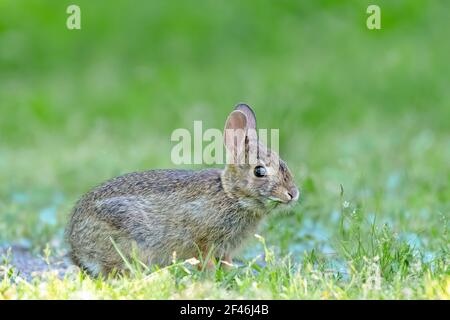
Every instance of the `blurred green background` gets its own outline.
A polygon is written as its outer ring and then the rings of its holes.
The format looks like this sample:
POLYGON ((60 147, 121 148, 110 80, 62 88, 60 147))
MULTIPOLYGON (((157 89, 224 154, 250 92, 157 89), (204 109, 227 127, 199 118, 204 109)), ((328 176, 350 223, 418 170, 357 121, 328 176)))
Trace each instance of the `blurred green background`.
POLYGON ((246 102, 255 109, 261 128, 280 128, 280 153, 290 166, 302 191, 302 201, 291 213, 272 217, 264 224, 262 233, 284 253, 320 248, 326 252, 339 228, 339 218, 343 205, 350 218, 388 223, 399 236, 430 253, 448 246, 446 228, 450 207, 450 62, 449 19, 450 1, 389 1, 223 1, 90 1, 0 0, 0 242, 23 241, 39 246, 49 241, 61 244, 63 227, 74 201, 91 187, 113 176, 136 170, 174 167, 170 160, 170 134, 176 127, 193 128, 193 120, 204 120, 204 127, 222 128, 226 116, 237 102, 246 102), (366 28, 366 7, 374 2, 382 9, 382 30, 371 31, 366 28), (73 2, 81 7, 81 30, 68 30, 66 8, 73 2))

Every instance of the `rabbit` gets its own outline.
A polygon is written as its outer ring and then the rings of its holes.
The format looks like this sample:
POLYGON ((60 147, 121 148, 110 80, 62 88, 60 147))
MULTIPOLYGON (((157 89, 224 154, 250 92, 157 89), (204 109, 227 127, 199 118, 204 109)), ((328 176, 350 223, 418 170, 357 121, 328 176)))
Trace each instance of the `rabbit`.
POLYGON ((228 265, 232 265, 232 255, 256 229, 260 221, 275 209, 291 207, 299 198, 299 191, 285 162, 274 152, 261 143, 256 135, 256 120, 255 113, 247 104, 238 104, 226 119, 224 145, 232 161, 227 161, 224 169, 182 170, 176 169, 161 169, 130 173, 111 179, 82 196, 73 209, 65 232, 73 262, 93 276, 106 275, 113 271, 127 271, 122 255, 127 258, 134 257, 149 265, 165 266, 172 263, 174 254, 180 259, 212 257, 206 264, 211 267, 213 258, 218 258, 228 265), (257 155, 253 164, 249 160, 249 151, 257 149, 257 155), (231 131, 242 132, 234 137, 227 134, 231 131))

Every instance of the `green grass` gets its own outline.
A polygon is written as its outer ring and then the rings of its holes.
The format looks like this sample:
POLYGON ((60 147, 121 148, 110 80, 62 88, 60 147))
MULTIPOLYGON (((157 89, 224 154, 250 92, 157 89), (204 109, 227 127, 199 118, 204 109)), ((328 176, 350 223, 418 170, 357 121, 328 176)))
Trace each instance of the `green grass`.
POLYGON ((450 8, 447 1, 377 1, 382 10, 382 31, 368 31, 365 26, 367 1, 315 1, 305 5, 295 1, 232 3, 228 1, 175 1, 142 1, 132 6, 121 0, 114 6, 105 1, 78 1, 82 11, 82 31, 68 31, 65 27, 67 2, 37 1, 0 1, 0 244, 26 243, 34 254, 50 257, 66 251, 62 232, 73 203, 89 188, 113 176, 136 170, 174 167, 170 160, 170 133, 178 127, 193 128, 193 120, 204 120, 204 127, 221 128, 234 104, 243 100, 255 108, 260 128, 280 128, 280 153, 289 165, 302 192, 300 203, 289 213, 270 216, 257 232, 266 240, 251 239, 240 256, 240 267, 228 271, 202 272, 182 261, 159 271, 134 270, 127 276, 106 280, 92 279, 72 269, 62 280, 50 272, 26 282, 6 255, 0 265, 0 298, 221 298, 334 299, 357 298, 407 299, 450 298, 449 243, 450 195, 450 74, 447 12, 450 8))
POLYGON ((314 252, 306 253, 301 264, 295 265, 289 256, 279 260, 273 251, 266 246, 264 238, 258 237, 262 243, 265 255, 249 260, 243 265, 226 271, 221 268, 211 271, 200 271, 189 261, 176 261, 171 265, 162 269, 152 269, 128 262, 129 272, 127 276, 112 276, 106 279, 93 279, 78 271, 68 272, 62 279, 53 272, 49 271, 28 282, 19 276, 12 276, 13 270, 8 269, 0 285, 1 298, 12 299, 97 299, 238 299, 243 297, 253 299, 444 299, 449 299, 450 279, 445 274, 445 259, 436 259, 433 264, 426 263, 412 251, 408 245, 395 243, 389 231, 383 230, 381 237, 375 242, 380 247, 376 250, 377 256, 360 255, 360 247, 354 252, 345 253, 352 259, 347 261, 348 272, 328 267, 333 259, 318 258, 314 252))

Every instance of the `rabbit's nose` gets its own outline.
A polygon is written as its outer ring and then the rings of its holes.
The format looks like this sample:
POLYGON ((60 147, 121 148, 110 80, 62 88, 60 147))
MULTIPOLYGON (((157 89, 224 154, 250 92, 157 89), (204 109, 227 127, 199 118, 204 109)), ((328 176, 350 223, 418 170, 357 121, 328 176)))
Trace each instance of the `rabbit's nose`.
POLYGON ((287 192, 288 196, 290 197, 290 201, 297 201, 299 197, 299 192, 297 188, 295 187, 294 187, 290 189, 291 190, 287 192))

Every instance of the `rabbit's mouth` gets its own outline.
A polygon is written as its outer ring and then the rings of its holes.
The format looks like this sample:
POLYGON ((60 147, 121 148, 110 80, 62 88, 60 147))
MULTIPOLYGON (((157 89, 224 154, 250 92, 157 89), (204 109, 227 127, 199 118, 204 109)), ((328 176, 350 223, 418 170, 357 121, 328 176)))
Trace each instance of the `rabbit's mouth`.
POLYGON ((270 204, 271 203, 275 203, 279 204, 281 203, 285 203, 287 202, 279 198, 275 197, 270 197, 268 199, 270 204))
POLYGON ((272 209, 276 209, 276 208, 288 206, 290 203, 290 201, 286 201, 276 197, 269 197, 267 203, 269 208, 272 209))
POLYGON ((272 197, 269 197, 267 202, 268 206, 272 209, 283 208, 289 208, 294 205, 297 199, 293 200, 284 200, 277 197, 270 196, 272 197))
POLYGON ((268 198, 268 202, 269 204, 278 206, 280 204, 288 206, 295 204, 299 198, 299 190, 294 186, 287 190, 281 191, 277 190, 273 190, 269 196, 266 198, 268 198))

